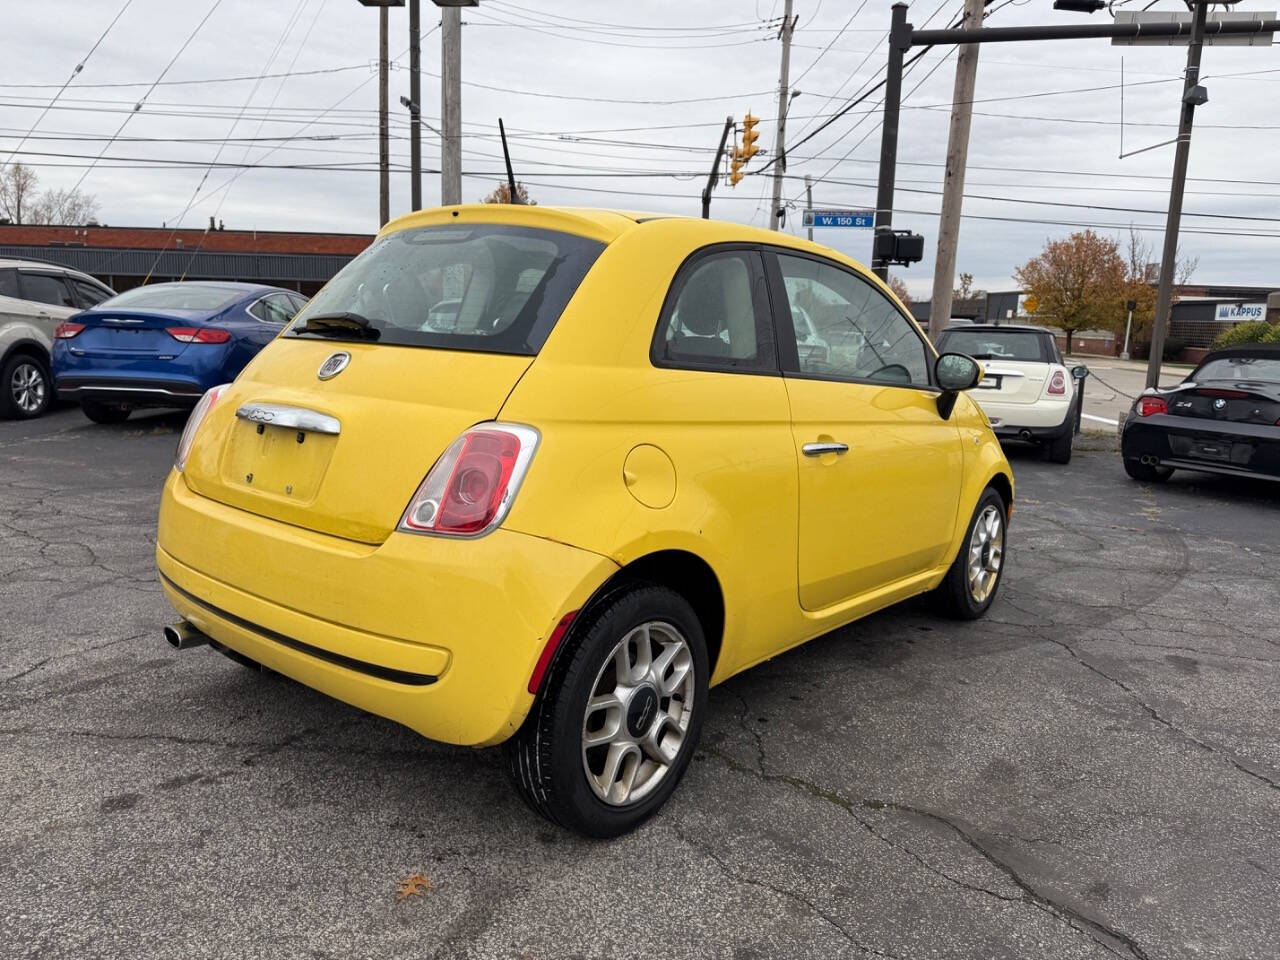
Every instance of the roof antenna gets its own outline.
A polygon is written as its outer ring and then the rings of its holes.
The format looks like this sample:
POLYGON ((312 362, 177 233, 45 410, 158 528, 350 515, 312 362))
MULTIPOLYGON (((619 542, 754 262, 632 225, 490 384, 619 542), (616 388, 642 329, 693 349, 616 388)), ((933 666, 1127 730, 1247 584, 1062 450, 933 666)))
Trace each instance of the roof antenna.
POLYGON ((509 202, 513 204, 521 204, 522 202, 517 191, 517 185, 514 176, 502 117, 498 120, 507 174, 509 190, 509 202))

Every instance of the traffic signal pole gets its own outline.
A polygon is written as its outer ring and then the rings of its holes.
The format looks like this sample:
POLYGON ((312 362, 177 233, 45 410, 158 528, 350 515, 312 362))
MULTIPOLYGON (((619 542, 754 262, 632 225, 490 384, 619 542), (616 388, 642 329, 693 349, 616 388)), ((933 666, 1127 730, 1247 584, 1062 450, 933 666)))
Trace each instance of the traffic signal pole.
POLYGON ((718 178, 720 167, 729 133, 733 125, 733 116, 728 116, 726 120, 708 179, 707 183, 702 194, 702 219, 710 219, 711 194, 718 178))
MULTIPOLYGON (((1061 25, 914 30, 906 20, 907 6, 900 2, 893 4, 889 44, 876 217, 876 235, 891 228, 904 51, 911 48, 937 45, 1046 40, 1108 38, 1191 38, 1179 133, 1162 260, 1151 356, 1148 368, 1148 386, 1157 385, 1174 270, 1194 106, 1193 88, 1197 85, 1201 51, 1206 36, 1268 35, 1280 31, 1280 19, 1228 20, 1207 20, 1209 0, 1195 0, 1195 9, 1190 23, 1183 21, 1061 25)), ((872 256, 873 271, 887 283, 888 263, 878 256, 872 256)))
POLYGON ((1183 199, 1189 156, 1190 143, 1196 98, 1192 93, 1198 85, 1200 64, 1206 25, 1209 0, 1199 0, 1194 9, 1177 140, 1158 284, 1145 387, 1158 387, 1169 321, 1170 301, 1175 270, 1183 199))
POLYGON ((410 72, 410 89, 411 115, 410 120, 411 210, 416 211, 422 209, 421 182, 421 126, 420 115, 421 93, 420 36, 420 0, 409 0, 410 72))
MULTIPOLYGON (((881 151, 874 227, 876 236, 883 231, 891 231, 894 197, 898 133, 904 54, 911 44, 911 28, 906 19, 908 7, 904 2, 893 3, 886 78, 884 90, 881 151)), ((872 270, 883 282, 888 283, 889 261, 873 255, 872 270)))
POLYGON ((378 65, 379 87, 379 220, 380 226, 385 225, 390 218, 389 209, 389 131, 388 108, 388 8, 384 6, 379 6, 379 56, 378 65))

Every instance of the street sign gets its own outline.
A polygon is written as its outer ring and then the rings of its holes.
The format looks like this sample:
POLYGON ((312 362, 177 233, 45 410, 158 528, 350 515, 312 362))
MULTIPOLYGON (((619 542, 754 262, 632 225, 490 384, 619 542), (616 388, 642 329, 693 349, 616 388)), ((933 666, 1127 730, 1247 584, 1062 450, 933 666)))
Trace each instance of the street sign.
POLYGON ((845 210, 807 209, 802 212, 802 225, 806 227, 836 227, 869 228, 874 228, 875 210, 845 210))
MULTIPOLYGON (((1189 12, 1147 12, 1116 10, 1113 21, 1118 25, 1132 23, 1143 25, 1174 22, 1190 24, 1192 16, 1189 12)), ((1216 35, 1211 32, 1204 37, 1204 45, 1211 46, 1241 45, 1246 46, 1271 46, 1273 34, 1269 33, 1253 33, 1216 35)), ((1112 37, 1112 46, 1189 45, 1189 34, 1173 37, 1145 37, 1140 34, 1132 37, 1112 37)), ((1208 20, 1211 29, 1214 22, 1256 22, 1276 19, 1276 12, 1250 11, 1246 12, 1233 11, 1218 13, 1209 13, 1208 20)))

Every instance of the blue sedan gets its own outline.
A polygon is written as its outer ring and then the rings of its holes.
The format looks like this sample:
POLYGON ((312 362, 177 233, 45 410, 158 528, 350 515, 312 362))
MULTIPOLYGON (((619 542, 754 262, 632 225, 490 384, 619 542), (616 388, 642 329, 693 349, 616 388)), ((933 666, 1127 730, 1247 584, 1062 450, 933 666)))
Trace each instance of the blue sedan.
POLYGON ((233 380, 258 351, 273 339, 307 301, 300 293, 270 286, 228 282, 178 282, 147 285, 126 291, 68 319, 56 329, 51 368, 59 399, 78 401, 88 419, 102 424, 124 421, 135 407, 192 407, 209 387, 233 380))

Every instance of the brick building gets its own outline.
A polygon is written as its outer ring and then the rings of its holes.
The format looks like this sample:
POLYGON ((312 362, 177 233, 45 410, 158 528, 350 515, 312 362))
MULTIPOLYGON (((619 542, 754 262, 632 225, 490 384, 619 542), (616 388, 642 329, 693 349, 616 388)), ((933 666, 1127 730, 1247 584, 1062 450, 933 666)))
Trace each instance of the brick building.
POLYGON ((373 235, 268 231, 110 227, 104 226, 40 226, 0 224, 0 256, 48 261, 89 273, 119 292, 139 285, 149 276, 151 282, 181 279, 262 282, 313 294, 342 267, 372 242, 373 235))

